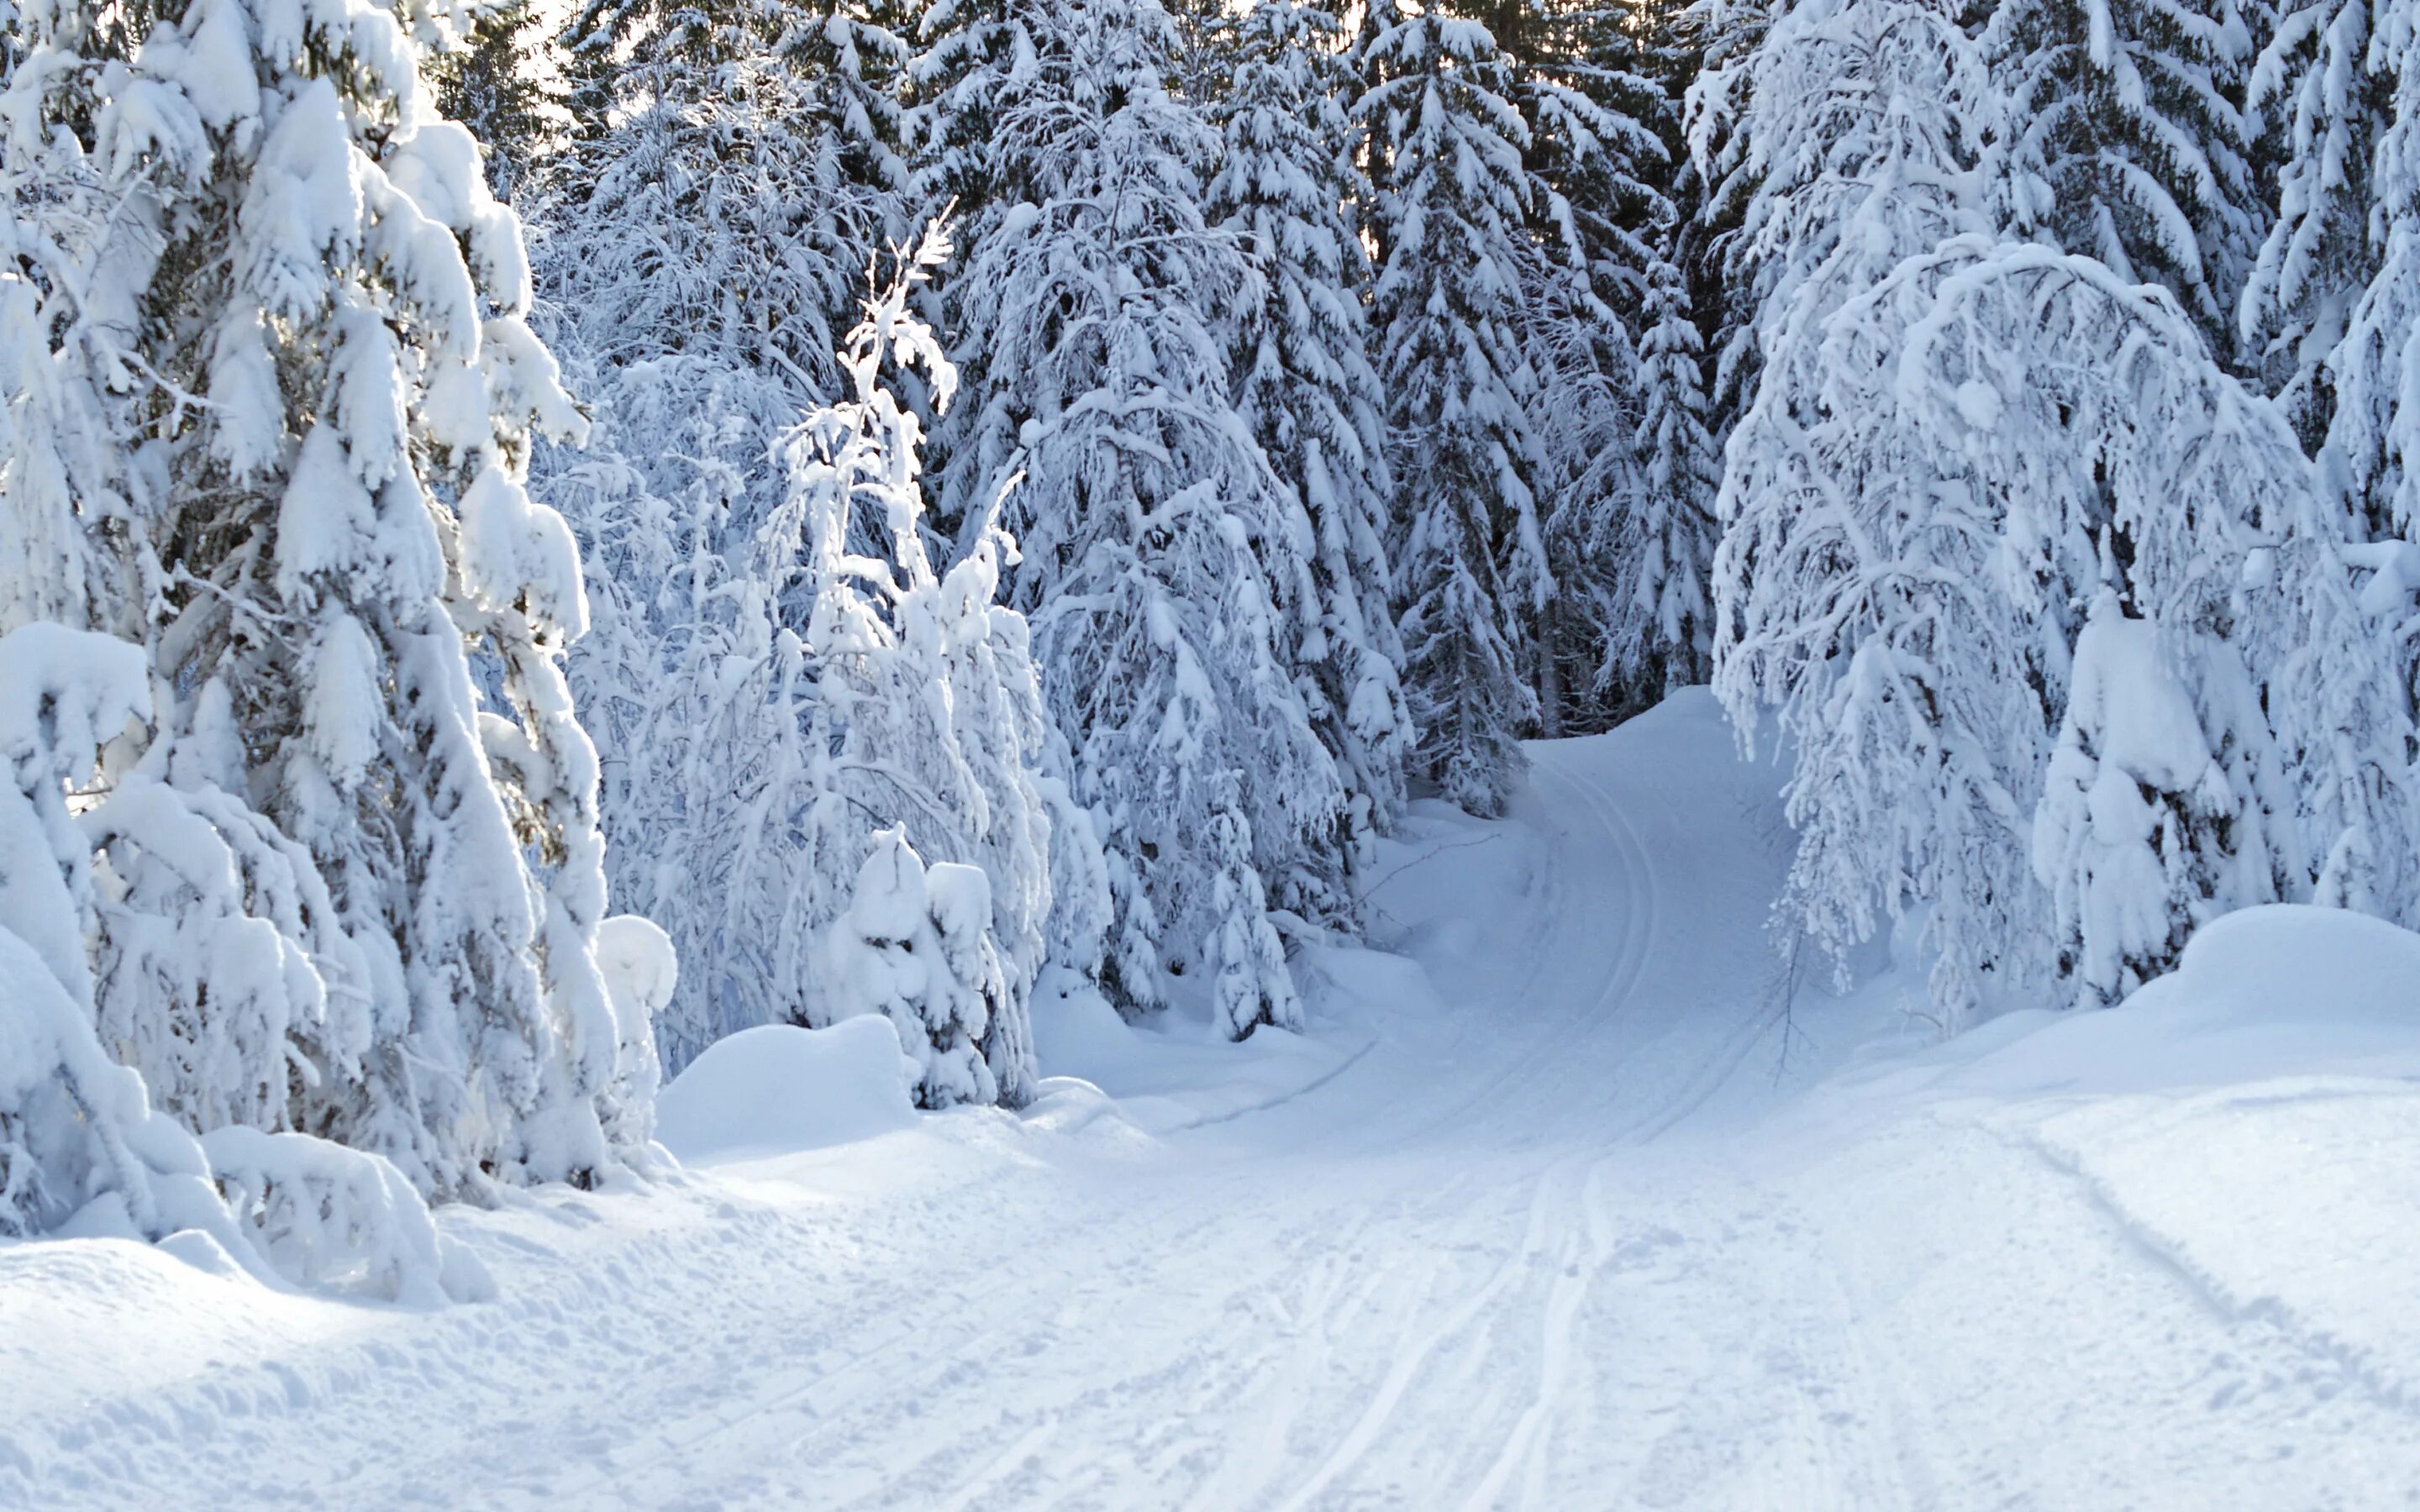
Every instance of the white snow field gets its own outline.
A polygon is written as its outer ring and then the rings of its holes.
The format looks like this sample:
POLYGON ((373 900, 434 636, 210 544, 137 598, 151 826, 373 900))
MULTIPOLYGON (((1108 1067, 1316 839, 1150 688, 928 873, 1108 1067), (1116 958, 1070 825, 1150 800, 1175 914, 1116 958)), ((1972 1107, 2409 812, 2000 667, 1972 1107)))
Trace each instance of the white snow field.
POLYGON ((442 1216, 494 1273, 499 1300, 427 1312, 282 1294, 118 1241, 0 1246, 0 1503, 12 1507, 1716 1507, 2373 1508, 2420 1501, 2420 940, 2360 918, 2257 910, 2204 932, 2180 973, 2107 1014, 2019 1014, 1942 1045, 1906 1014, 1920 994, 1882 958, 1846 998, 1776 968, 1761 928, 1785 852, 1769 770, 1740 764, 1711 700, 1692 694, 1607 736, 1536 748, 1528 790, 1504 823, 1416 813, 1375 894, 1377 936, 1405 953, 1312 952, 1312 1034, 1216 1044, 1205 1022, 1138 1031, 1066 1002, 1039 1014, 1046 1096, 1023 1118, 975 1110, 921 1119, 872 1093, 893 1047, 881 1033, 761 1031, 666 1092, 666 1138, 694 1158, 671 1183, 442 1216), (760 1106, 795 1084, 814 1106, 760 1106))

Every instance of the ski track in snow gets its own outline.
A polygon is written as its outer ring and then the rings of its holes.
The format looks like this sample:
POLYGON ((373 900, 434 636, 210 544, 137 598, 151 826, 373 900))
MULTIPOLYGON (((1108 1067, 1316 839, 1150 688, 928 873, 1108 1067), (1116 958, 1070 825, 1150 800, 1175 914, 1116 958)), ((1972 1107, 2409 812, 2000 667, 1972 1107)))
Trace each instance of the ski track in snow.
MULTIPOLYGON (((956 1114, 861 1144, 690 1173, 649 1196, 546 1196, 503 1212, 446 1216, 499 1273, 503 1300, 428 1315, 264 1294, 132 1246, 66 1242, 0 1249, 0 1505, 988 1508, 2365 1507, 2420 1504, 2420 1415, 2406 1361, 2348 1323, 2237 1282, 2098 1167, 2099 1124, 2069 1135, 2055 1113, 1942 1103, 1865 1113, 1843 1128, 1783 1116, 1823 1057, 1794 1067, 1761 925, 1782 860, 1758 773, 1734 764, 1710 705, 1595 739, 1536 748, 1531 786, 1507 825, 1538 846, 1527 901, 1472 900, 1442 854, 1378 900, 1431 922, 1462 909, 1482 925, 1462 959, 1431 962, 1450 1011, 1388 1021, 1296 1089, 1154 1139, 1113 1120, 1053 1134, 993 1113, 956 1114)), ((1800 1031, 1829 1032, 1803 994, 1800 1031)))

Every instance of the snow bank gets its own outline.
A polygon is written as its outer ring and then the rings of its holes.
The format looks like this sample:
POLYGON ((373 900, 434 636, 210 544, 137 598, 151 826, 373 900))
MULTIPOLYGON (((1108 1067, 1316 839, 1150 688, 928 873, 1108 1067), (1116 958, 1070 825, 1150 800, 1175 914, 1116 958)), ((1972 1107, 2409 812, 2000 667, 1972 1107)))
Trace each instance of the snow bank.
POLYGON ((2065 1091, 2109 1093, 2226 1085, 2292 1074, 2420 1075, 2420 936, 2375 918, 2340 910, 2273 904, 2226 915, 2205 925, 2190 940, 2176 971, 2145 986, 2110 1011, 2076 1013, 2025 1012, 1943 1048, 1962 1065, 1944 1087, 2009 1095, 2065 1091))
POLYGON ((908 1090, 917 1066, 903 1054, 896 1030, 885 1017, 865 1014, 820 1030, 776 1025, 744 1030, 708 1047, 659 1094, 657 1109, 657 1138, 685 1164, 851 1143, 908 1125, 916 1119, 908 1090))

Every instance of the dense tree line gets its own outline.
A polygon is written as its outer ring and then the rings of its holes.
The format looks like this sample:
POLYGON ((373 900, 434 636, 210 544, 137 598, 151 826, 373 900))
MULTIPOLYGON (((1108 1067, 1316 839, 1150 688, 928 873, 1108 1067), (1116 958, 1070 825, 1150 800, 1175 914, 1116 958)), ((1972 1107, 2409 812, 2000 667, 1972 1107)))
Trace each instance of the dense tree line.
POLYGON ((1588 732, 1710 679, 1750 742, 1786 745, 1798 854, 1775 919, 1838 958, 1892 920, 1916 923, 1945 1023, 2022 1001, 2106 1005, 2169 965, 2198 921, 2246 903, 2307 899, 2420 925, 2420 555, 2407 453, 2420 430, 2420 30, 2412 0, 1555 3, 1082 0, 591 0, 552 31, 535 7, 440 0, 54 0, 7 16, 0 86, 0 1232, 210 1227, 265 1269, 308 1276, 366 1253, 390 1291, 476 1289, 429 1230, 421 1202, 648 1171, 655 1078, 740 1026, 886 1013, 929 1105, 1030 1098, 1035 1000, 1098 991, 1129 1016, 1183 1007, 1238 1037, 1304 1020, 1290 956, 1356 931, 1372 847, 1415 794, 1497 814, 1519 786, 1522 739, 1588 732))

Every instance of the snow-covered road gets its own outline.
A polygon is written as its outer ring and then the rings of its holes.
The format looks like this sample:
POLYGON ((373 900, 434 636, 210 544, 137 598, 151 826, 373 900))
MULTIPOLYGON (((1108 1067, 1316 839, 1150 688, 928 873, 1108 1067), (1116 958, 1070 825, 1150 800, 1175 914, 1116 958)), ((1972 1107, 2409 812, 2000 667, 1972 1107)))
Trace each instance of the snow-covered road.
POLYGON ((0 1505, 592 1507, 2366 1507, 2420 1502, 2420 1103, 2406 1081, 2336 1074, 2274 1084, 2014 1096, 1956 1082, 1968 1060, 1880 1058, 1875 1038, 1902 1018, 1888 983, 1844 1001, 1790 983, 1761 938, 1782 849, 1770 777, 1737 764, 1710 703, 1687 701, 1606 737, 1539 748, 1529 793, 1500 825, 1420 814, 1375 903, 1383 933, 1428 968, 1360 951, 1318 952, 1326 1012, 1314 1057, 1259 1062, 1268 1084, 1228 1104, 1163 1068, 1201 1063, 1141 1043, 1122 1059, 1109 1026, 1045 1026, 1120 1102, 1063 1083, 1028 1120, 969 1113, 838 1147, 691 1171, 667 1191, 549 1197, 506 1213, 448 1215, 497 1271, 503 1300, 430 1315, 269 1295, 128 1244, 54 1243, 0 1249, 0 1505))

